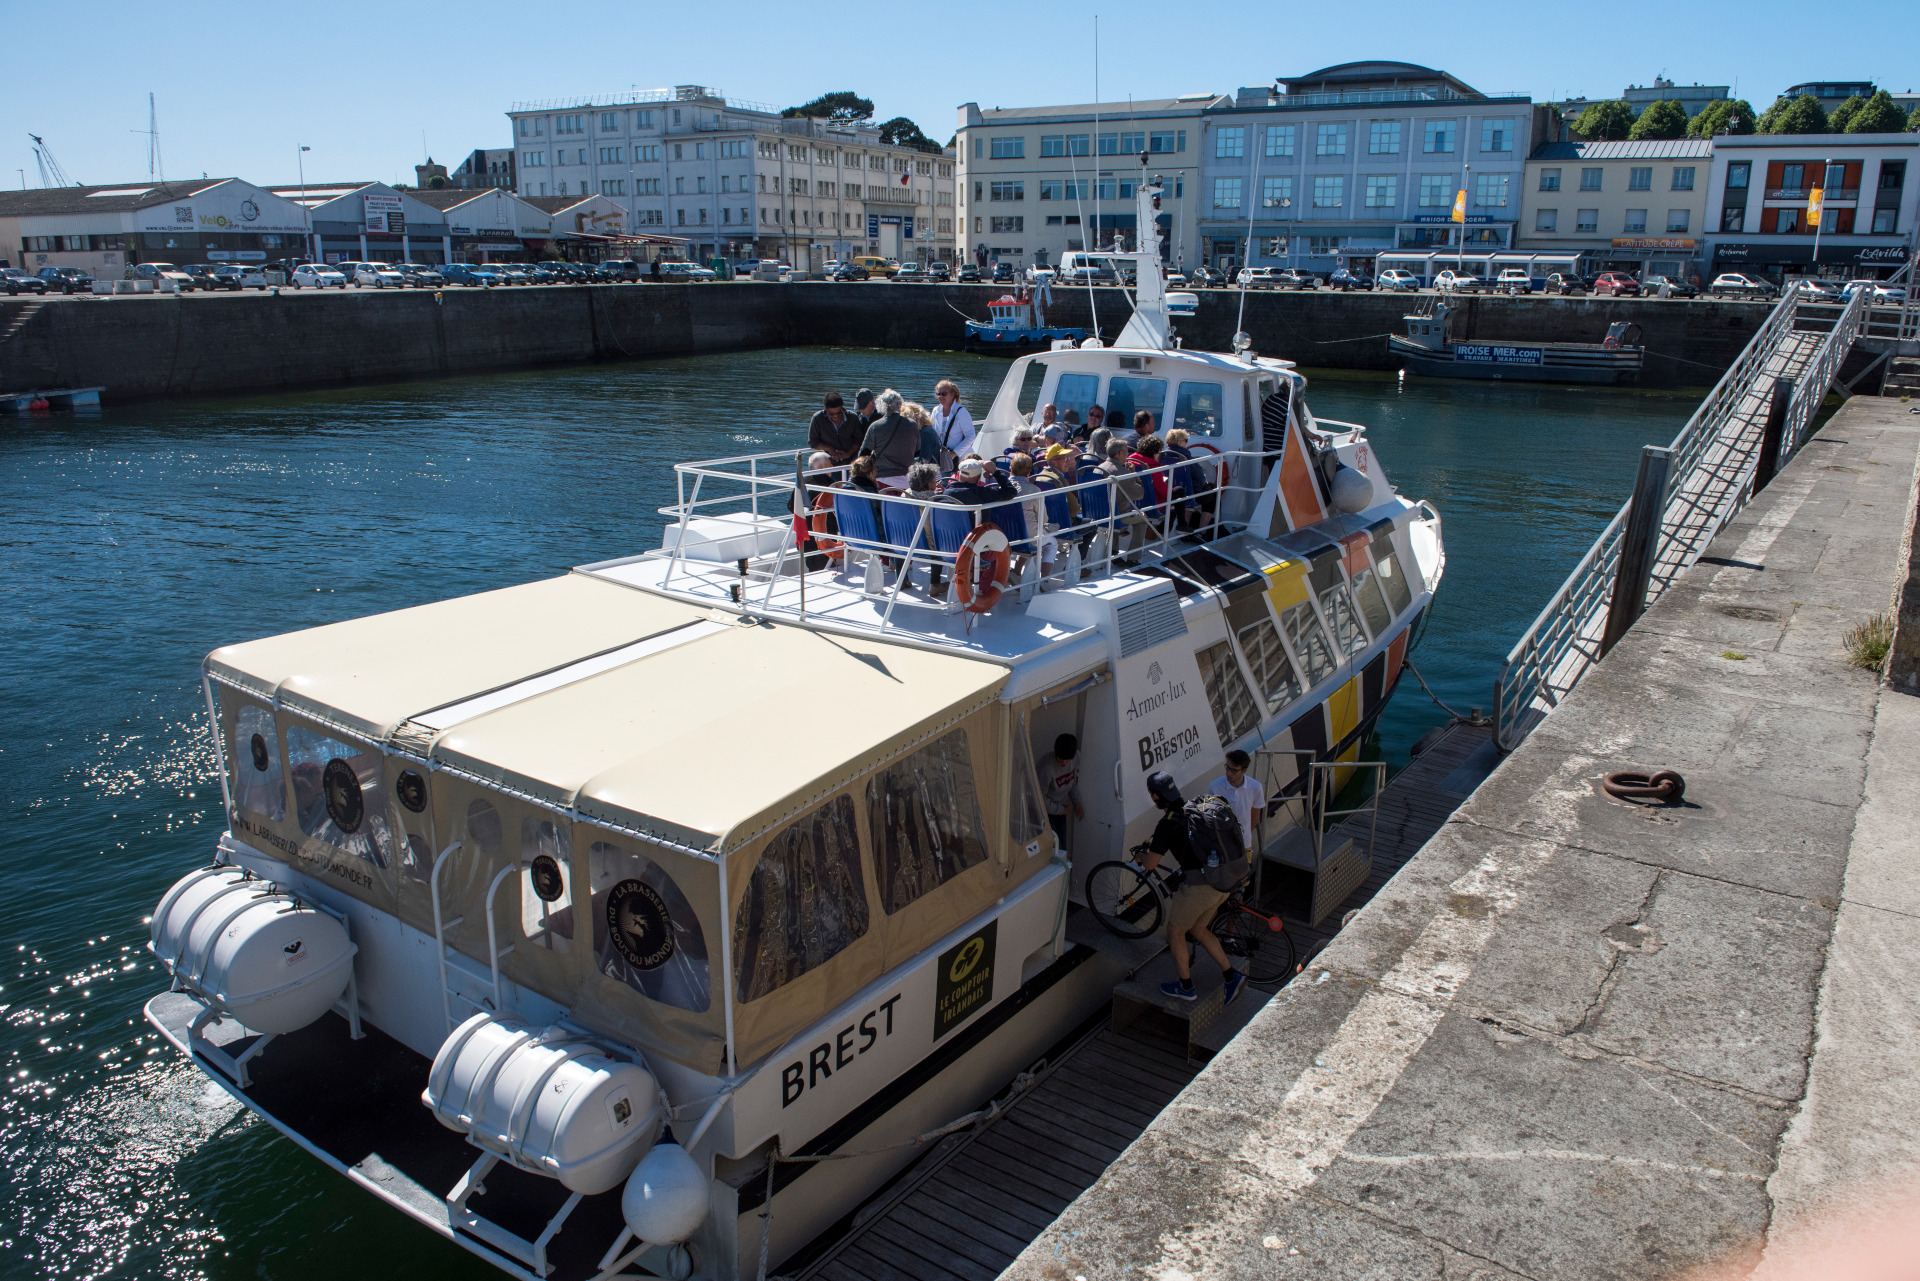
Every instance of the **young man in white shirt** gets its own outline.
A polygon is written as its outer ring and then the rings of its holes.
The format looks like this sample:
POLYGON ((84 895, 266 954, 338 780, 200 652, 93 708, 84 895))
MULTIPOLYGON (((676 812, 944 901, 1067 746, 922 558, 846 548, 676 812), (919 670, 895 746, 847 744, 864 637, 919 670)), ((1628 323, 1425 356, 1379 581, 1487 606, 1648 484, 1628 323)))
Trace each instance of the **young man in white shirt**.
POLYGON ((972 452, 977 433, 969 412, 961 402, 956 384, 950 380, 941 380, 936 386, 937 407, 933 414, 933 431, 943 450, 941 461, 943 468, 951 468, 954 461, 972 452))
POLYGON ((1234 750, 1226 754, 1226 774, 1209 785, 1211 794, 1223 797, 1228 801, 1240 823, 1249 859, 1255 855, 1257 839, 1254 826, 1262 817, 1265 799, 1261 785, 1246 774, 1251 759, 1246 751, 1234 750))

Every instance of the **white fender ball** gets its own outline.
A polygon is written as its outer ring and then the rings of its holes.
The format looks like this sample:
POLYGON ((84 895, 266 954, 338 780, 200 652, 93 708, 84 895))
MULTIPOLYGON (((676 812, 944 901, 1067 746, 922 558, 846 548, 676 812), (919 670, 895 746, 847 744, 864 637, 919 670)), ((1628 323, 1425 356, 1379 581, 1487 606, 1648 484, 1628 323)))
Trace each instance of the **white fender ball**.
POLYGON ((693 1235, 709 1213, 709 1182, 697 1163, 678 1144, 664 1143, 655 1145, 629 1176, 622 1197, 622 1210, 628 1227, 636 1237, 651 1244, 679 1244, 693 1235))
POLYGON ((1343 464, 1336 469, 1330 486, 1333 507, 1340 512, 1352 514, 1366 510, 1372 504, 1373 492, 1372 482, 1358 471, 1343 464))

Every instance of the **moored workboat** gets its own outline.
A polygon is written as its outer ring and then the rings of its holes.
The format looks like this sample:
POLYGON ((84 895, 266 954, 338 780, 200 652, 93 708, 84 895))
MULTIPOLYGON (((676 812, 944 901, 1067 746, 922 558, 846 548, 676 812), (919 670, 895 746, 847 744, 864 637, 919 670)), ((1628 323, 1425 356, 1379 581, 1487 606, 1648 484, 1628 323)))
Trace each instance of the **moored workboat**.
MULTIPOLYGON (((1144 839, 1157 818, 1144 783, 1156 769, 1201 792, 1232 746, 1254 751, 1270 795, 1300 797, 1321 765, 1352 759, 1391 695, 1444 568, 1439 514, 1394 492, 1362 428, 1313 418, 1299 371, 1237 339, 1231 354, 1183 350, 1174 340, 1157 243, 1140 247, 1134 312, 1116 346, 1062 346, 1015 361, 981 426, 979 452, 993 458, 1043 403, 1186 428, 1197 452, 1135 480, 1168 481, 1169 495, 1130 506, 1121 480, 1088 472, 1048 494, 982 509, 825 487, 782 453, 684 463, 660 548, 520 586, 221 648, 204 665, 229 822, 212 866, 185 876, 154 911, 154 948, 176 979, 147 1017, 209 1077, 318 1158, 397 1209, 516 1276, 745 1278, 787 1260, 925 1149, 915 1141, 978 1106, 1105 1002, 1127 967, 1075 939, 1087 870, 1144 839), (1042 805, 1036 761, 1063 732, 1078 735, 1085 815, 1057 842, 1042 805), (812 571, 794 544, 796 510, 829 563, 812 571)), ((1141 181, 1137 226, 1154 227, 1158 184, 1141 181)))
POLYGON ((1631 322, 1612 322, 1600 343, 1505 341, 1458 341, 1452 333, 1457 314, 1453 303, 1431 300, 1402 318, 1407 333, 1388 335, 1389 351, 1404 358, 1407 369, 1422 376, 1503 380, 1614 383, 1635 381, 1644 364, 1645 348, 1639 344, 1639 326, 1631 322))
POLYGON ((988 350, 1003 352, 1030 350, 1049 347, 1056 341, 1081 342, 1092 334, 1084 327, 1046 325, 1044 310, 1048 296, 1045 287, 1034 293, 1022 286, 1016 293, 1004 295, 988 304, 989 320, 984 322, 969 319, 964 322, 969 345, 988 350))

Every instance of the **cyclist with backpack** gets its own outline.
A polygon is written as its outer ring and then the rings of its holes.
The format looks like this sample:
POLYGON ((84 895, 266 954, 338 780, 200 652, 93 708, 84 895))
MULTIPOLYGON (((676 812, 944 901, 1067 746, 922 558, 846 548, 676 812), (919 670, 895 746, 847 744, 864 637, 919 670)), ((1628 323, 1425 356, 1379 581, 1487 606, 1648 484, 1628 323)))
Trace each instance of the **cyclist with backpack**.
POLYGON ((1225 1002, 1234 1000, 1244 985, 1246 976, 1233 967, 1220 942, 1208 927, 1226 897, 1250 871, 1245 840, 1231 806, 1222 797, 1206 796, 1186 803, 1171 775, 1156 770, 1146 780, 1149 794, 1163 813, 1148 843, 1142 867, 1154 871, 1165 854, 1172 853, 1183 873, 1181 886, 1167 904, 1168 944, 1179 980, 1162 984, 1162 993, 1186 1002, 1198 999, 1192 980, 1188 941, 1190 937, 1221 967, 1225 1002))

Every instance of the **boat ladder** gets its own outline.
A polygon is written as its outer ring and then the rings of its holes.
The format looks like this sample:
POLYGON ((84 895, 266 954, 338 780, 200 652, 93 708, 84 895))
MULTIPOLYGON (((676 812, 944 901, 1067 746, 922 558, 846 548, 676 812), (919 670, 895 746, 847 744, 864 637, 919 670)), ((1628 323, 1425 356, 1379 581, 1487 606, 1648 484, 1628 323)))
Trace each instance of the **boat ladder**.
POLYGON ((464 916, 445 918, 442 908, 440 890, 442 868, 461 844, 457 839, 438 854, 433 865, 429 882, 434 924, 436 954, 442 991, 443 1011, 449 1033, 472 1013, 465 1012, 456 1020, 455 1003, 470 1007, 472 1012, 496 1014, 505 1012, 501 958, 512 951, 515 944, 499 947, 494 903, 501 886, 516 869, 512 862, 500 869, 489 884, 484 905, 487 927, 488 969, 480 970, 477 963, 451 947, 447 940, 448 933, 464 923, 464 916), (478 986, 481 995, 472 995, 472 986, 478 986))

